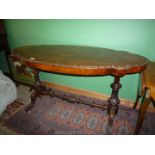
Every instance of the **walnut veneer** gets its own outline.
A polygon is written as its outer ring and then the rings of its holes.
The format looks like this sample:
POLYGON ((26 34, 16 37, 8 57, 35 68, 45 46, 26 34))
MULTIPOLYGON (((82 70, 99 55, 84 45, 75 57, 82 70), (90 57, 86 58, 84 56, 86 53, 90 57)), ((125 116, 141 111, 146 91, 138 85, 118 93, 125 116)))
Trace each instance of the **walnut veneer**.
MULTIPOLYGON (((43 85, 39 78, 39 71, 54 72, 52 73, 67 74, 87 76, 99 76, 110 75, 114 76, 114 81, 111 85, 112 91, 110 98, 108 100, 107 105, 99 106, 95 104, 89 106, 100 108, 104 110, 107 110, 108 114, 108 124, 107 133, 110 134, 112 130, 112 126, 114 118, 118 111, 120 101, 118 95, 119 89, 121 88, 120 79, 123 76, 127 74, 132 74, 139 73, 143 71, 147 65, 148 61, 145 57, 127 52, 103 48, 83 46, 61 45, 38 45, 34 46, 29 46, 21 47, 14 49, 12 55, 12 59, 19 62, 23 65, 33 68, 35 76, 35 80, 34 91, 31 96, 31 103, 26 109, 27 112, 30 112, 30 109, 35 105, 36 97, 42 94, 48 94, 52 96, 57 96, 54 92, 43 85)), ((71 102, 82 103, 82 101, 77 101, 73 98, 68 98, 64 96, 58 96, 71 102)), ((88 105, 88 103, 83 103, 88 105)))

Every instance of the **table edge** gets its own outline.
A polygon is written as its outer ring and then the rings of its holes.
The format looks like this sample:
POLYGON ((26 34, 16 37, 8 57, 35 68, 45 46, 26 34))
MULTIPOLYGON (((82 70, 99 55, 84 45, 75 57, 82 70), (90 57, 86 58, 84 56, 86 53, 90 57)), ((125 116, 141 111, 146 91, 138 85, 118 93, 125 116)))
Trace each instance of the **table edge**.
POLYGON ((150 61, 146 59, 146 61, 145 63, 138 66, 129 66, 128 68, 122 67, 122 68, 115 66, 111 66, 99 68, 100 67, 96 68, 78 68, 62 66, 58 66, 53 64, 48 64, 40 62, 32 61, 34 60, 30 61, 29 59, 23 58, 17 55, 11 54, 11 59, 12 57, 13 61, 17 61, 24 65, 25 65, 31 68, 37 69, 42 71, 55 73, 60 74, 78 75, 85 76, 99 76, 108 75, 119 76, 123 76, 127 74, 134 74, 142 72, 146 67, 149 62, 150 61))

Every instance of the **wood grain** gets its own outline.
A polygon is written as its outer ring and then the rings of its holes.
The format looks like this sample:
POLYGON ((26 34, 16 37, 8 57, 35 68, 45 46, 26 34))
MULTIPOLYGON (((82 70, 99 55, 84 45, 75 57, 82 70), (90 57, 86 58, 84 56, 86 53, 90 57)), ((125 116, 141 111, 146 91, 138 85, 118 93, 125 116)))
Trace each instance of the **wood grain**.
POLYGON ((126 74, 132 74, 140 72, 144 70, 148 62, 148 60, 142 56, 123 51, 119 51, 110 49, 94 47, 83 46, 61 45, 39 45, 35 46, 30 46, 20 47, 13 50, 12 57, 15 60, 19 61, 23 63, 27 66, 44 71, 52 72, 57 73, 63 74, 84 75, 92 75, 90 76, 99 75, 107 75, 122 76, 126 74))

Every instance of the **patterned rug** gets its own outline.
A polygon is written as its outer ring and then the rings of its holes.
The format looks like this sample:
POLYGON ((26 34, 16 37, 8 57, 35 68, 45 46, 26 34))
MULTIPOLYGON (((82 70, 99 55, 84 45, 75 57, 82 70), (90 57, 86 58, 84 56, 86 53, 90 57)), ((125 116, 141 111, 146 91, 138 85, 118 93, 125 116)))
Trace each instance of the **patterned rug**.
POLYGON ((0 116, 0 124, 4 122, 10 118, 21 109, 24 107, 24 104, 20 102, 16 101, 12 102, 14 103, 9 104, 5 110, 0 116))
POLYGON ((20 102, 16 101, 8 105, 6 109, 0 116, 0 135, 13 135, 17 134, 16 132, 10 129, 5 126, 4 127, 4 122, 9 119, 22 108, 23 108, 24 104, 20 102))
MULTIPOLYGON (((90 107, 86 105, 80 104, 69 103, 66 101, 56 97, 43 96, 37 99, 37 102, 35 106, 29 114, 25 112, 24 107, 20 110, 14 115, 10 118, 5 121, 4 125, 18 134, 35 135, 93 135, 102 135, 106 134, 107 124, 107 112, 100 109, 90 107)), ((116 135, 118 134, 125 135, 134 134, 138 112, 135 110, 133 110, 127 106, 120 105, 119 111, 115 118, 114 123, 112 130, 112 134, 116 135)), ((142 129, 140 134, 155 134, 155 130, 153 120, 155 117, 155 113, 147 113, 142 129)))

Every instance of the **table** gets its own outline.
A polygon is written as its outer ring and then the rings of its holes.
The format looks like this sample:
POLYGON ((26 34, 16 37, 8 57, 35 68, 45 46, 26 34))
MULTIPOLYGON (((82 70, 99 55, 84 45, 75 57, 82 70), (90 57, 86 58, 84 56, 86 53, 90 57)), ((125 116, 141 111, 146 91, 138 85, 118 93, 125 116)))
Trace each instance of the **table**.
MULTIPOLYGON (((135 54, 130 53, 125 51, 121 51, 103 48, 84 46, 60 45, 36 45, 32 46, 26 46, 17 48, 13 50, 12 57, 13 61, 19 61, 23 66, 27 66, 33 69, 33 72, 35 76, 34 92, 31 95, 31 103, 26 109, 27 112, 30 112, 31 108, 35 105, 36 97, 42 94, 48 94, 52 96, 57 96, 54 92, 53 92, 51 88, 47 88, 41 81, 39 77, 39 72, 42 71, 56 73, 61 74, 65 74, 81 76, 101 76, 110 75, 114 77, 114 81, 111 85, 112 91, 111 95, 108 100, 108 104, 101 106, 94 104, 89 106, 100 108, 104 110, 106 109, 108 114, 108 124, 107 133, 110 134, 112 129, 113 120, 118 111, 120 101, 118 95, 119 90, 121 87, 120 78, 128 74, 134 74, 142 72, 146 67, 149 61, 145 57, 135 54)), ((82 103, 82 101, 76 101, 72 98, 67 98, 64 96, 58 96, 69 101, 72 102, 82 103)), ((87 102, 82 104, 88 104, 87 102)))

